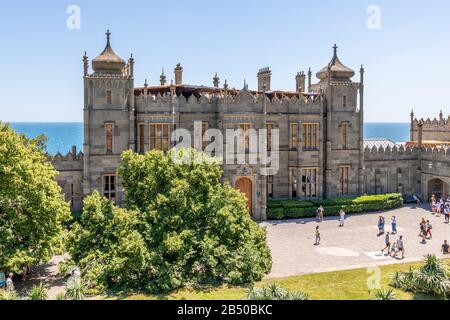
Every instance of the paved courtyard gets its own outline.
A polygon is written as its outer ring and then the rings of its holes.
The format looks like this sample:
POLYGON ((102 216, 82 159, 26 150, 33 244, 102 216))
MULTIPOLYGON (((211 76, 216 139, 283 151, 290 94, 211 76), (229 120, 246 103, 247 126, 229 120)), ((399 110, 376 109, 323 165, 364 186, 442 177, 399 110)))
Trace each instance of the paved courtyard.
POLYGON ((314 246, 315 238, 315 228, 317 224, 314 219, 296 220, 281 222, 268 222, 261 224, 268 229, 268 240, 273 256, 273 269, 268 278, 276 278, 297 275, 369 267, 380 265, 417 261, 421 260, 426 254, 432 253, 442 257, 440 250, 444 240, 450 240, 450 225, 444 223, 444 216, 435 217, 427 209, 420 207, 410 206, 387 212, 347 216, 345 227, 339 228, 338 217, 327 218, 320 226, 322 240, 320 246, 314 246), (403 235, 406 251, 405 260, 395 259, 381 254, 381 250, 384 246, 385 235, 378 237, 377 219, 379 215, 383 215, 386 220, 386 231, 391 232, 390 218, 395 215, 398 221, 398 235, 391 236, 391 242, 396 241, 399 235, 403 235), (420 244, 421 240, 418 236, 419 232, 419 224, 422 218, 431 221, 433 228, 433 240, 427 240, 427 244, 420 244))

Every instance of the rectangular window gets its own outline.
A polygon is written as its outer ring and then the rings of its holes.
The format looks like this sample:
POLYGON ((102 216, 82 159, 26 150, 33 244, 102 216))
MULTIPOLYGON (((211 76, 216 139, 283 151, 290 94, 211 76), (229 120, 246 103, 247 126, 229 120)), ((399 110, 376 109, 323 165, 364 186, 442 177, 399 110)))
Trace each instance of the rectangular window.
POLYGON ((290 127, 291 132, 290 133, 290 149, 292 150, 296 150, 298 146, 298 124, 296 123, 292 123, 290 127))
POLYGON ((349 195, 349 167, 347 166, 340 168, 340 176, 341 190, 341 194, 344 196, 349 195))
POLYGON ((306 169, 302 169, 302 197, 306 199, 311 198, 316 198, 317 196, 317 183, 318 169, 316 168, 304 168, 306 169))
POLYGON ((113 152, 113 142, 114 128, 112 123, 107 123, 106 125, 105 123, 106 139, 106 153, 108 154, 112 154, 113 152))
POLYGON ((142 154, 143 153, 145 152, 145 124, 139 124, 138 127, 138 152, 142 154))
POLYGON ((346 108, 347 106, 347 97, 345 96, 343 96, 343 108, 346 108))
POLYGON ((245 149, 247 151, 249 150, 250 140, 249 134, 248 136, 246 133, 247 131, 251 129, 250 124, 240 124, 239 126, 240 130, 242 130, 244 135, 239 138, 241 150, 242 148, 245 149))
POLYGON ((206 141, 204 140, 206 131, 208 130, 209 126, 209 124, 205 122, 202 122, 202 150, 205 150, 208 145, 209 145, 210 141, 206 141))
POLYGON ((318 133, 319 125, 317 124, 303 124, 302 127, 302 148, 305 150, 317 150, 318 148, 318 133))
POLYGON ((106 175, 103 177, 104 183, 104 188, 103 193, 104 197, 105 197, 114 202, 116 201, 116 175, 106 175))
POLYGON ((166 152, 169 150, 169 124, 153 124, 151 125, 150 126, 150 132, 151 148, 154 150, 160 150, 166 152))
POLYGON ((341 128, 341 137, 342 145, 343 149, 347 149, 348 143, 348 123, 342 123, 341 128))
POLYGON ((266 124, 267 138, 267 150, 270 151, 272 150, 272 133, 274 128, 274 124, 266 124))
POLYGON ((274 179, 273 175, 268 175, 267 178, 267 188, 266 186, 267 192, 267 198, 269 199, 273 199, 273 187, 274 179))
POLYGON ((107 105, 111 105, 112 103, 112 92, 111 90, 107 90, 106 93, 106 95, 107 105))
POLYGON ((297 169, 291 169, 291 198, 293 199, 297 199, 298 191, 298 173, 297 169))

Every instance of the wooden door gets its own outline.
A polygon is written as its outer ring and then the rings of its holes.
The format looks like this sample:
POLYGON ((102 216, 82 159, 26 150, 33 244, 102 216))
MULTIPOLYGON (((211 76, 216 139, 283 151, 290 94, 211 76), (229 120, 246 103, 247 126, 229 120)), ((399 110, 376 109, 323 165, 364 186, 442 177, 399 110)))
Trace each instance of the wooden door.
POLYGON ((246 178, 240 178, 236 183, 235 189, 236 187, 236 189, 241 191, 246 196, 247 200, 247 207, 250 214, 254 213, 253 212, 253 193, 252 182, 250 179, 246 178))

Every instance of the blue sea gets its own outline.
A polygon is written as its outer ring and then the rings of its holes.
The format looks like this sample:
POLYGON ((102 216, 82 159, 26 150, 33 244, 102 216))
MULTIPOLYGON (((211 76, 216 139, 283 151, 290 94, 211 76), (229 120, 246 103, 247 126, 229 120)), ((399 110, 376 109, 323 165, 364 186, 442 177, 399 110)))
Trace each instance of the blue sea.
MULTIPOLYGON (((75 145, 78 150, 82 150, 83 138, 83 123, 11 123, 11 127, 18 132, 27 135, 30 139, 42 134, 46 135, 49 139, 47 143, 47 151, 51 154, 55 154, 59 151, 64 155, 71 150, 71 147, 75 145)), ((365 138, 386 138, 396 142, 405 142, 409 140, 409 135, 410 123, 365 123, 365 138)))

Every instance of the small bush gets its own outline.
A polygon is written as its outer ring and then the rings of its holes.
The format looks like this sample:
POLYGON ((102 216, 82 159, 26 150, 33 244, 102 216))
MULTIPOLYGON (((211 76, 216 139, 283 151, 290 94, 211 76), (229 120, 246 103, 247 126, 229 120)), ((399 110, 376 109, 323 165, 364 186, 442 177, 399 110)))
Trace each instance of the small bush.
POLYGON ((272 220, 295 219, 315 217, 317 208, 322 205, 324 207, 326 216, 334 216, 339 214, 340 210, 343 210, 347 213, 358 213, 380 211, 397 208, 403 205, 403 199, 401 194, 386 194, 384 195, 375 195, 347 198, 337 198, 321 200, 302 201, 290 200, 275 200, 269 201, 267 211, 268 219, 272 220))
POLYGON ((436 256, 432 255, 428 255, 424 264, 421 268, 415 269, 410 268, 409 272, 398 272, 393 275, 391 285, 409 292, 431 294, 446 299, 450 294, 450 273, 448 267, 438 260, 436 256))
POLYGON ((84 292, 81 278, 72 276, 67 282, 67 289, 65 297, 68 300, 83 300, 84 298, 84 292))
POLYGON ((393 289, 384 289, 382 290, 377 290, 375 293, 375 300, 382 300, 391 301, 396 300, 396 295, 393 289))
POLYGON ((253 288, 248 291, 247 295, 246 300, 259 301, 284 300, 299 301, 308 300, 308 296, 304 293, 295 291, 296 292, 291 292, 275 284, 271 284, 262 288, 253 288))
POLYGON ((29 300, 47 300, 48 298, 48 293, 46 288, 43 283, 41 283, 38 285, 33 286, 31 290, 28 295, 29 300))
POLYGON ((66 299, 66 297, 64 293, 58 293, 56 296, 56 300, 59 301, 67 300, 66 299))
POLYGON ((6 301, 19 300, 19 298, 16 292, 14 291, 9 291, 2 289, 0 289, 0 301, 6 301))

